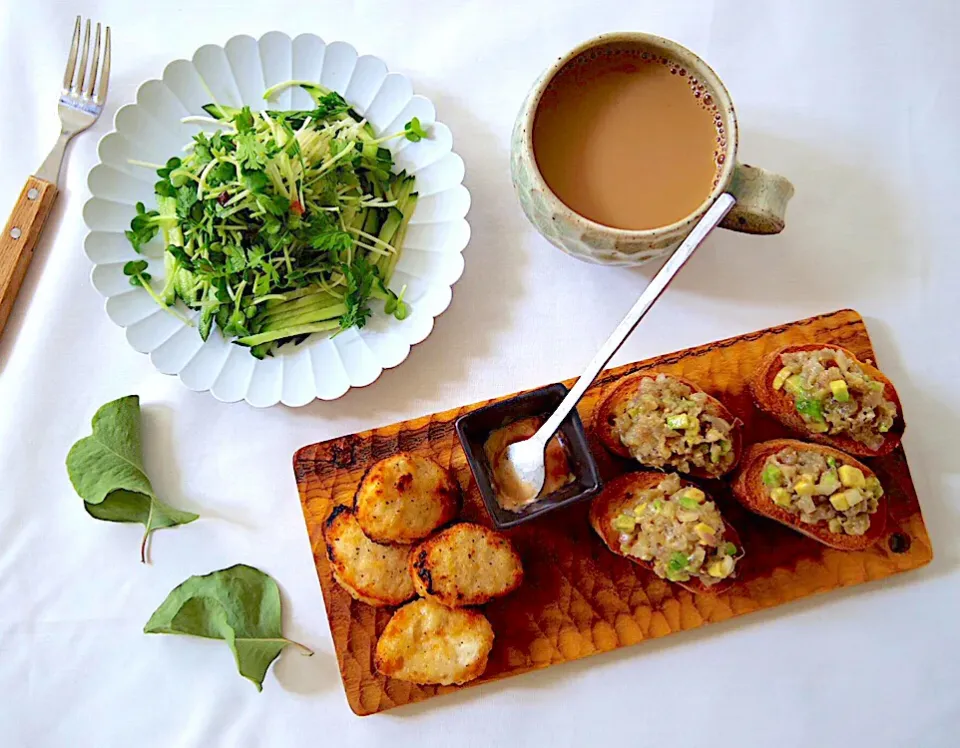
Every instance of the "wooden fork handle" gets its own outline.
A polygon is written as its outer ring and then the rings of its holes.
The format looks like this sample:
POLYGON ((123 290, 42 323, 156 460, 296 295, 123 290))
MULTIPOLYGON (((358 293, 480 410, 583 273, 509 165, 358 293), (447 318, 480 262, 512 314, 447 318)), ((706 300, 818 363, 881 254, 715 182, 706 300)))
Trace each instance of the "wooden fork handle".
POLYGON ((35 246, 58 193, 56 185, 31 175, 26 182, 0 238, 0 337, 3 332, 33 255, 35 246))

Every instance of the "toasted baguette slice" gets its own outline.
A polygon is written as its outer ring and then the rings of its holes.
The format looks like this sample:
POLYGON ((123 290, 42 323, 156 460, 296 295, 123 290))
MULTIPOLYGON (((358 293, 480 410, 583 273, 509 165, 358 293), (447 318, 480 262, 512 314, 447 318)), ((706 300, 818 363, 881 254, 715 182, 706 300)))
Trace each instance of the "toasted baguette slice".
POLYGON ((415 596, 413 580, 409 572, 409 546, 394 546, 377 544, 364 535, 352 509, 345 505, 337 505, 323 526, 327 555, 335 581, 355 599, 373 606, 391 606, 400 605, 415 596))
POLYGON ((775 504, 769 497, 762 481, 762 471, 767 458, 785 448, 790 447, 799 450, 813 450, 827 457, 832 456, 837 460, 861 470, 865 477, 877 477, 868 467, 851 456, 829 446, 809 443, 788 439, 776 439, 751 445, 746 451, 732 485, 734 496, 748 510, 781 523, 828 546, 841 550, 861 550, 874 544, 884 533, 887 515, 887 503, 884 497, 879 500, 877 512, 870 516, 870 525, 866 533, 861 536, 830 532, 825 522, 814 525, 801 522, 798 516, 775 504))
POLYGON ((386 676, 418 684, 461 684, 474 679, 485 671, 494 639, 494 633, 491 625, 483 614, 471 610, 449 608, 431 600, 421 599, 410 603, 396 611, 387 624, 376 645, 374 663, 377 671, 386 676))
POLYGON ((481 605, 512 592, 520 586, 523 578, 523 570, 520 558, 509 540, 502 534, 477 524, 459 523, 433 536, 414 548, 410 556, 410 571, 417 593, 451 607, 481 605))
MULTIPOLYGON (((626 377, 604 400, 597 409, 594 424, 594 431, 603 445, 612 453, 623 458, 632 459, 631 453, 621 440, 616 425, 616 420, 626 407, 637 391, 641 380, 647 378, 654 379, 662 373, 666 376, 687 386, 694 392, 703 392, 702 388, 690 381, 683 378, 661 372, 648 371, 626 377)), ((742 449, 742 437, 740 423, 721 401, 707 394, 708 399, 707 403, 711 414, 724 419, 732 424, 731 437, 734 458, 730 465, 721 473, 709 473, 701 469, 691 471, 691 475, 702 478, 716 478, 732 470, 738 463, 742 449)))
POLYGON ((829 445, 849 454, 864 457, 875 457, 887 455, 900 444, 905 426, 902 406, 895 388, 888 378, 875 367, 860 360, 849 350, 837 345, 821 343, 790 345, 770 353, 764 358, 749 385, 754 400, 759 409, 769 414, 789 428, 802 434, 805 439, 829 445), (841 351, 858 363, 869 376, 884 383, 884 396, 896 404, 898 414, 890 431, 886 434, 880 448, 874 449, 844 434, 830 435, 810 432, 802 418, 796 410, 793 398, 783 388, 776 390, 773 386, 774 379, 782 367, 781 354, 820 350, 825 348, 841 351))
MULTIPOLYGON (((610 482, 606 483, 604 489, 592 502, 589 515, 591 525, 603 541, 610 551, 631 561, 653 573, 653 563, 625 555, 620 552, 619 534, 612 526, 612 522, 621 512, 625 506, 634 502, 634 496, 637 492, 656 487, 665 477, 663 473, 654 471, 638 471, 622 475, 610 482)), ((685 582, 672 582, 696 594, 713 594, 725 591, 733 584, 734 579, 729 577, 712 586, 708 586, 698 579, 693 578, 685 582)), ((735 543, 738 548, 743 548, 739 535, 734 527, 724 518, 724 540, 735 543)), ((692 482, 681 479, 681 486, 696 486, 692 482)))

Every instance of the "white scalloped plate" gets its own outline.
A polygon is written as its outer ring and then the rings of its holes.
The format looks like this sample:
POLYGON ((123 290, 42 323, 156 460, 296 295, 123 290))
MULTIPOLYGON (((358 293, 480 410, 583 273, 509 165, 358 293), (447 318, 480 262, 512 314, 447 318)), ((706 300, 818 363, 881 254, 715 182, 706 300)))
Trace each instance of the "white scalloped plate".
MULTIPOLYGON (((105 297, 108 317, 124 329, 133 349, 148 354, 159 372, 178 376, 192 391, 210 390, 216 399, 227 402, 245 400, 255 407, 304 405, 316 399, 331 400, 376 380, 383 370, 405 361, 411 347, 431 334, 434 319, 450 305, 452 286, 463 272, 463 252, 471 233, 465 218, 471 198, 463 184, 464 162, 452 150, 452 135, 446 125, 436 122, 433 103, 414 93, 410 81, 371 55, 359 56, 351 44, 325 41, 309 33, 292 39, 279 32, 269 32, 257 40, 245 35, 232 38, 224 46, 206 45, 197 50, 191 61, 178 59, 167 66, 161 80, 148 80, 137 89, 136 103, 122 107, 115 116, 115 131, 104 136, 98 145, 100 161, 87 178, 92 197, 84 206, 83 217, 89 231, 83 246, 93 264, 92 285, 105 297), (121 268, 129 260, 139 258, 124 237, 137 201, 153 204, 154 171, 127 163, 129 159, 160 163, 181 152, 199 126, 180 123, 183 116, 205 114, 200 108, 214 98, 221 104, 264 109, 263 92, 267 87, 290 78, 317 81, 338 92, 380 132, 395 132, 416 115, 431 137, 417 143, 400 139, 389 142, 397 166, 415 175, 419 199, 391 285, 396 292, 404 285, 412 313, 401 322, 376 310, 363 330, 354 328, 334 337, 316 335, 299 346, 285 345, 271 358, 256 361, 245 348, 230 344, 215 330, 204 344, 196 331, 156 306, 143 289, 131 287, 121 268)), ((281 109, 311 107, 307 93, 293 89, 282 92, 269 106, 281 109)), ((155 283, 163 279, 162 247, 156 239, 145 251, 155 283)), ((197 316, 181 305, 180 312, 197 316)))

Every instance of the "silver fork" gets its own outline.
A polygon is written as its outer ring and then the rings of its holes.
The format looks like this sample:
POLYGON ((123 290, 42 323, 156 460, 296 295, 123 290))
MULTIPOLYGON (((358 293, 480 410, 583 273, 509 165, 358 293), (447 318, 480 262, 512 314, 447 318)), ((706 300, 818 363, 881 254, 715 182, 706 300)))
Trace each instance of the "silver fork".
POLYGON ((111 28, 106 26, 101 55, 101 24, 97 23, 92 56, 90 52, 91 20, 86 20, 81 50, 81 17, 77 16, 58 105, 61 132, 53 148, 34 176, 29 177, 11 214, 0 240, 0 333, 1 337, 34 251, 35 246, 58 193, 57 184, 66 147, 71 139, 94 124, 102 111, 107 94, 111 59, 111 28))

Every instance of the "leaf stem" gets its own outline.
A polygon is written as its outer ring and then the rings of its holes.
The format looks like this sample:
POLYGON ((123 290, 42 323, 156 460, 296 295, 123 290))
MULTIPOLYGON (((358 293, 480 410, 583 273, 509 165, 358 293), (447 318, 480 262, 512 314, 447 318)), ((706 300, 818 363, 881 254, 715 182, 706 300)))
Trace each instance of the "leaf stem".
POLYGON ((300 650, 301 655, 306 656, 314 656, 314 651, 308 647, 298 642, 283 637, 275 638, 251 637, 235 637, 234 642, 267 642, 282 643, 292 645, 300 650))

